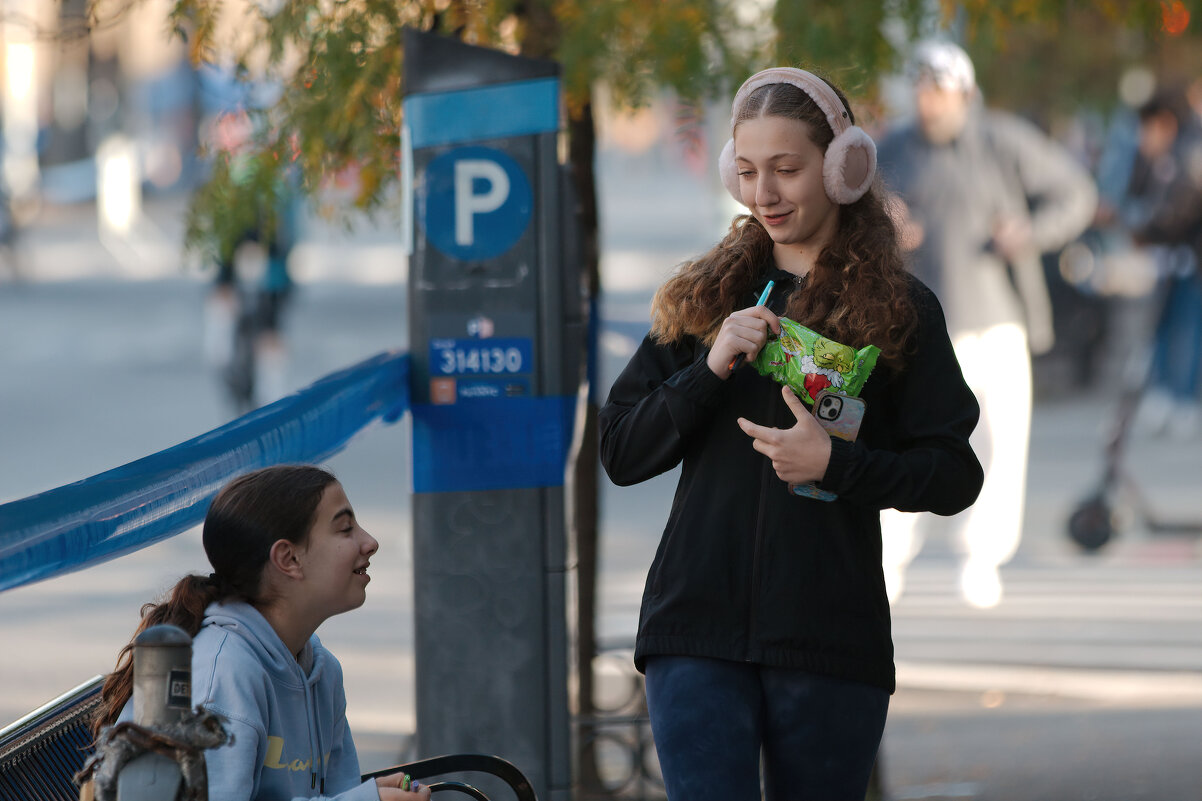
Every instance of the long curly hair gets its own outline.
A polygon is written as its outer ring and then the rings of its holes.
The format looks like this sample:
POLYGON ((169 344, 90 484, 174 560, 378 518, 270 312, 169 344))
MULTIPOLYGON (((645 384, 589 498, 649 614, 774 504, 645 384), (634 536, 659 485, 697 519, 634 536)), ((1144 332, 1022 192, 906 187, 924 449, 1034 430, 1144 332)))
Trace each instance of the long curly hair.
MULTIPOLYGON (((803 286, 791 295, 784 315, 826 336, 857 349, 871 343, 881 349, 880 362, 902 368, 917 318, 910 298, 907 272, 899 246, 895 224, 886 206, 880 177, 860 200, 838 207, 839 221, 836 235, 818 257, 803 286)), ((660 287, 652 302, 652 335, 658 342, 677 343, 689 335, 711 346, 725 317, 747 305, 746 300, 771 264, 774 244, 766 229, 751 215, 738 215, 724 238, 707 253, 680 266, 675 274, 660 287)), ((764 116, 777 116, 804 122, 812 141, 825 152, 835 136, 823 112, 803 90, 789 84, 768 84, 751 93, 733 124, 764 116)), ((854 118, 844 93, 832 85, 854 123, 854 118)))

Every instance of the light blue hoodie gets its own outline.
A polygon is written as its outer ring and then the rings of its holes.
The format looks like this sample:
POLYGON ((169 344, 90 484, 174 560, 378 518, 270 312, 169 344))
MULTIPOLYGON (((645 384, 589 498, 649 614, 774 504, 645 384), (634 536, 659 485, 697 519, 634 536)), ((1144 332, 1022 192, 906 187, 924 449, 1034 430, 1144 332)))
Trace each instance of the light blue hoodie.
POLYGON ((228 718, 227 731, 233 734, 233 744, 206 751, 209 801, 288 801, 292 799, 336 798, 340 801, 380 801, 375 780, 361 782, 358 758, 345 715, 346 701, 340 664, 314 634, 296 659, 266 620, 254 607, 244 603, 215 603, 208 606, 201 630, 193 640, 192 701, 228 718))

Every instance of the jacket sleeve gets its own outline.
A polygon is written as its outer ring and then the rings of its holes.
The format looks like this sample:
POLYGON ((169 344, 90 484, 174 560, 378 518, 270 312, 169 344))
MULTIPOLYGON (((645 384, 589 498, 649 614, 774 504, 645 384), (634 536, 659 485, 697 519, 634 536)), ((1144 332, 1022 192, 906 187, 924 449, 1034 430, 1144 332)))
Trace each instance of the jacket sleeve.
POLYGON ((260 790, 260 766, 264 763, 268 745, 266 725, 267 703, 264 685, 267 680, 264 673, 247 670, 244 666, 233 676, 228 668, 229 664, 241 664, 242 660, 230 655, 237 651, 224 631, 219 637, 194 637, 192 664, 192 700, 194 704, 222 716, 231 739, 225 745, 205 751, 205 760, 209 798, 225 801, 252 801, 260 790))
POLYGON ((1014 280, 1025 310, 1030 349, 1039 355, 1050 350, 1054 342, 1053 311, 1040 254, 1058 250, 1079 236, 1091 223, 1097 207, 1097 189, 1090 174, 1073 157, 1070 152, 1027 121, 1010 114, 994 113, 990 118, 990 140, 1004 171, 1013 172, 1023 210, 1029 213, 1032 251, 1017 258, 1011 264, 1014 280))
POLYGON ((1093 179, 1084 167, 1077 162, 1068 150, 1023 119, 1007 114, 995 114, 990 119, 995 147, 1002 151, 998 157, 1013 165, 1029 208, 1033 244, 1040 253, 1058 250, 1078 237, 1091 223, 1097 207, 1097 190, 1093 179))
POLYGON ((983 483, 983 470, 968 440, 979 419, 978 401, 965 382, 947 333, 942 311, 932 293, 924 289, 918 297, 919 321, 916 346, 902 371, 892 377, 877 403, 878 409, 869 408, 868 413, 884 416, 877 423, 886 430, 887 442, 878 441, 870 445, 862 438, 853 443, 832 437, 832 453, 821 486, 837 493, 841 499, 904 511, 928 511, 945 516, 957 513, 974 503, 983 483))
POLYGON ((644 481, 671 469, 682 461, 689 436, 708 421, 725 382, 714 374, 706 363, 707 352, 691 342, 673 345, 656 344, 648 335, 618 378, 599 414, 600 457, 606 472, 615 484, 625 486, 644 481))
POLYGON ((251 801, 258 792, 259 770, 265 751, 266 732, 248 721, 233 715, 222 705, 209 703, 205 707, 226 717, 225 728, 232 737, 232 742, 205 752, 205 760, 209 797, 226 801, 251 801))

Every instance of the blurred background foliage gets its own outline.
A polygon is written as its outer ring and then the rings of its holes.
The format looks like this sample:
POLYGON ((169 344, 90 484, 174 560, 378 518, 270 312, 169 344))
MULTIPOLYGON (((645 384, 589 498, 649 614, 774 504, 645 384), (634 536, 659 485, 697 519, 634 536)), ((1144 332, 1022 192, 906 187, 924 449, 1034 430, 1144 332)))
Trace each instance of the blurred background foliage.
MULTIPOLYGON (((213 176, 194 198, 187 233, 187 245, 223 253, 249 223, 270 226, 277 193, 288 186, 287 173, 294 173, 305 193, 314 196, 340 177, 353 176, 349 200, 354 208, 372 210, 385 204, 398 183, 403 61, 401 30, 406 26, 443 33, 470 43, 534 57, 556 58, 562 65, 572 162, 579 172, 589 173, 593 146, 592 96, 596 82, 605 82, 615 103, 625 107, 644 106, 666 87, 687 101, 705 99, 729 85, 729 79, 766 60, 763 38, 752 31, 764 15, 737 8, 748 4, 710 0, 667 0, 654 4, 625 0, 348 0, 264 2, 237 7, 222 0, 175 0, 169 19, 175 31, 187 39, 193 63, 214 63, 243 79, 278 86, 279 100, 269 107, 249 109, 256 138, 233 152, 212 152, 213 176), (247 193, 259 194, 257 218, 244 216, 255 204, 242 202, 247 193)), ((592 193, 591 174, 576 176, 585 195, 592 193)))
POLYGON ((686 105, 726 96, 748 72, 774 63, 794 64, 825 73, 871 109, 881 87, 877 77, 898 70, 907 43, 938 32, 959 39, 974 57, 986 99, 1042 121, 1086 107, 1104 110, 1116 102, 1120 74, 1137 63, 1160 75, 1202 75, 1201 0, 938 0, 843 0, 839 2, 748 0, 361 0, 171 0, 170 24, 188 43, 193 62, 217 64, 245 80, 269 83, 280 89, 277 103, 251 110, 256 138, 235 152, 211 153, 215 169, 192 203, 187 240, 190 247, 221 251, 249 225, 270 226, 276 197, 294 179, 311 196, 342 178, 348 207, 372 211, 388 203, 398 183, 403 54, 400 31, 405 26, 440 32, 467 42, 531 56, 553 58, 562 63, 571 158, 582 193, 592 193, 594 87, 601 83, 620 107, 643 106, 667 89, 686 105))

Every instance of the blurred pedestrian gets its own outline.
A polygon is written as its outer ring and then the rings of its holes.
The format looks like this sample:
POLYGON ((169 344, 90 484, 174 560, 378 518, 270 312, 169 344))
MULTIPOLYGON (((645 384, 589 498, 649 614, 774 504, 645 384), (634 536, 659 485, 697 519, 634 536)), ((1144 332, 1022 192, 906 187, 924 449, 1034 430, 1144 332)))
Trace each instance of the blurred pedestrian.
POLYGON ((777 67, 749 77, 732 101, 732 137, 719 160, 723 183, 751 214, 736 216, 726 237, 707 253, 681 267, 655 294, 651 331, 616 381, 599 416, 601 461, 614 483, 628 486, 682 465, 675 498, 644 592, 635 652, 636 667, 644 673, 653 735, 669 800, 686 801, 761 799, 761 764, 768 799, 849 799, 865 797, 895 682, 889 611, 881 568, 880 508, 892 507, 955 514, 974 501, 982 473, 968 440, 980 411, 960 373, 938 302, 929 290, 907 273, 875 173, 875 144, 857 125, 843 93, 808 71, 777 67), (829 436, 790 388, 737 363, 757 356, 771 334, 779 334, 781 314, 851 348, 880 347, 880 359, 860 393, 868 405, 856 443, 829 436), (816 482, 839 497, 830 503, 794 494, 789 485, 816 482), (771 280, 771 293, 756 305, 771 280))
MULTIPOLYGON (((908 69, 916 101, 916 119, 893 128, 882 140, 879 157, 886 185, 898 195, 895 207, 912 271, 936 293, 946 310, 948 329, 964 372, 982 407, 982 423, 974 433, 973 445, 985 466, 985 484, 977 504, 955 520, 965 554, 959 581, 966 601, 982 607, 997 604, 1002 592, 998 568, 1014 555, 1021 537, 1032 399, 1031 353, 1045 353, 1053 344, 1052 314, 1040 254, 1064 246, 1088 228, 1095 211, 1097 192, 1089 175, 1064 148, 1015 115, 983 108, 972 62, 962 48, 948 41, 928 40, 915 47, 908 69)), ((931 519, 885 512, 886 575, 892 600, 900 595, 906 566, 919 550, 931 519)))
POLYGON ((1193 437, 1200 431, 1199 386, 1202 369, 1202 280, 1198 269, 1202 246, 1202 127, 1183 90, 1172 86, 1159 89, 1139 109, 1138 149, 1121 215, 1137 245, 1150 246, 1158 271, 1160 285, 1154 295, 1158 316, 1154 333, 1154 347, 1137 423, 1147 433, 1193 437))
POLYGON ((257 164, 248 151, 254 134, 248 112, 239 108, 216 117, 213 137, 218 153, 229 161, 231 177, 239 193, 248 196, 254 219, 240 235, 218 249, 214 285, 205 305, 204 330, 204 351, 208 362, 219 369, 235 413, 242 414, 285 395, 288 355, 281 320, 294 287, 287 263, 297 238, 301 199, 294 170, 285 168, 275 181, 265 182, 256 174, 257 164), (269 196, 252 196, 257 192, 269 192, 269 196))
POLYGON ((294 287, 287 262, 295 241, 298 198, 290 188, 282 188, 273 220, 262 222, 244 234, 231 256, 221 261, 210 302, 218 307, 210 322, 216 331, 222 326, 233 327, 221 336, 228 348, 219 362, 234 409, 240 414, 281 397, 287 392, 288 349, 283 330, 283 316, 294 287))
MULTIPOLYGON (((404 773, 362 782, 355 745, 345 715, 346 702, 340 663, 321 643, 314 631, 329 617, 360 607, 365 602, 370 559, 379 543, 361 527, 341 485, 329 472, 305 464, 268 467, 234 479, 217 494, 205 517, 202 538, 214 573, 182 577, 163 603, 144 605, 139 632, 152 625, 175 624, 193 637, 191 688, 193 704, 223 716, 233 742, 205 753, 209 798, 225 801, 275 801, 279 799, 341 799, 345 801, 425 801, 430 788, 415 788, 404 773)), ((132 642, 121 650, 116 669, 106 678, 93 729, 132 719, 132 642)))

